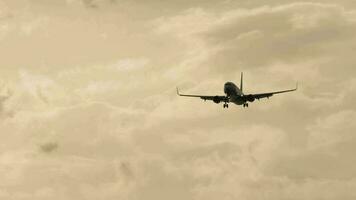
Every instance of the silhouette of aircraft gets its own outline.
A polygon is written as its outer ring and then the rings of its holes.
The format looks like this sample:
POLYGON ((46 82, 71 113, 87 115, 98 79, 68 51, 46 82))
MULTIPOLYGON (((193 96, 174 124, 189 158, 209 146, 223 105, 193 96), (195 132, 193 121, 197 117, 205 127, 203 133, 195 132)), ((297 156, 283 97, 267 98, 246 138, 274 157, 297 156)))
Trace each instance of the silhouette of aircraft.
POLYGON ((243 73, 241 73, 241 77, 240 88, 236 86, 233 82, 226 82, 224 86, 224 90, 225 96, 218 96, 220 95, 213 96, 195 95, 185 94, 181 94, 177 86, 177 93, 179 96, 190 97, 197 97, 202 99, 206 101, 206 100, 210 100, 218 104, 222 102, 224 102, 223 107, 228 109, 229 105, 228 103, 232 102, 237 105, 243 105, 243 107, 248 107, 248 102, 254 102, 256 99, 259 100, 262 98, 268 98, 276 94, 291 92, 296 91, 298 88, 298 83, 297 83, 295 88, 293 89, 265 93, 251 94, 244 94, 243 91, 243 73))

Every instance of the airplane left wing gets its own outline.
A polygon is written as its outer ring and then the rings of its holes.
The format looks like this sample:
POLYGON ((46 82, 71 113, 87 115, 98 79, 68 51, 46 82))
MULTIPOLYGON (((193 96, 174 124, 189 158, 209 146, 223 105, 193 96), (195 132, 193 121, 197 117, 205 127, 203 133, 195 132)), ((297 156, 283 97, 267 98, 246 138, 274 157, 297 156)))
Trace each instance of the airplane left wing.
POLYGON ((228 102, 229 100, 229 98, 225 96, 218 96, 220 95, 212 96, 198 95, 194 95, 180 94, 179 90, 178 89, 177 87, 177 95, 187 97, 197 97, 206 101, 206 100, 210 100, 216 103, 224 102, 228 102))
POLYGON ((262 98, 268 98, 274 95, 275 94, 285 93, 290 92, 296 91, 298 88, 298 82, 296 86, 294 89, 286 90, 279 91, 266 93, 252 94, 243 95, 247 98, 248 101, 249 99, 253 101, 254 99, 258 99, 258 100, 262 98))

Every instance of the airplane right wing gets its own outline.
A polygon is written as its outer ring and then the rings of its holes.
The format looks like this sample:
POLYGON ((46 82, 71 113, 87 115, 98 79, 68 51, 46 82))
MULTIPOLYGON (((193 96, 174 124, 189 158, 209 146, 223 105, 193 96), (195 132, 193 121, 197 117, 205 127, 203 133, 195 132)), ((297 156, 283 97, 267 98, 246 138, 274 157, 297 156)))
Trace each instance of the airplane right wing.
POLYGON ((206 100, 210 100, 214 102, 214 103, 227 102, 229 101, 229 98, 226 96, 218 96, 220 95, 212 96, 198 95, 194 95, 180 94, 178 88, 177 89, 177 95, 187 97, 197 97, 206 101, 206 100))
POLYGON ((279 91, 273 92, 264 93, 254 94, 249 94, 244 96, 248 99, 255 100, 253 99, 258 99, 258 100, 262 98, 268 98, 274 95, 274 94, 278 94, 283 93, 296 91, 298 88, 298 82, 296 86, 294 89, 292 89, 279 91))

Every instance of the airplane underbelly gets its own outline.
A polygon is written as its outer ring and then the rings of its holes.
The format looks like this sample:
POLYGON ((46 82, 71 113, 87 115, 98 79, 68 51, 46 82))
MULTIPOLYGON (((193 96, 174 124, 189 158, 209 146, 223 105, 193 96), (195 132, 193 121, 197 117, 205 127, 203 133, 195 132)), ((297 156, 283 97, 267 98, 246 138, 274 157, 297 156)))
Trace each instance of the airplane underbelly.
POLYGON ((234 103, 238 105, 241 105, 245 103, 245 101, 239 96, 233 96, 231 97, 230 98, 230 102, 234 103))

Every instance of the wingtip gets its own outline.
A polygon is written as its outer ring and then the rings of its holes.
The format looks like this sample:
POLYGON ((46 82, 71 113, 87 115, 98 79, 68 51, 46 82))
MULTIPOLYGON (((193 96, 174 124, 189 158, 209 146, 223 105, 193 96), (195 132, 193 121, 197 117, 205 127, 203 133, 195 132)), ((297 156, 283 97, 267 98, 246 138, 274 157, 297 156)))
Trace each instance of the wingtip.
POLYGON ((299 89, 298 88, 299 82, 298 83, 297 81, 295 90, 299 89))
POLYGON ((177 95, 180 95, 178 87, 176 87, 176 91, 177 95))

